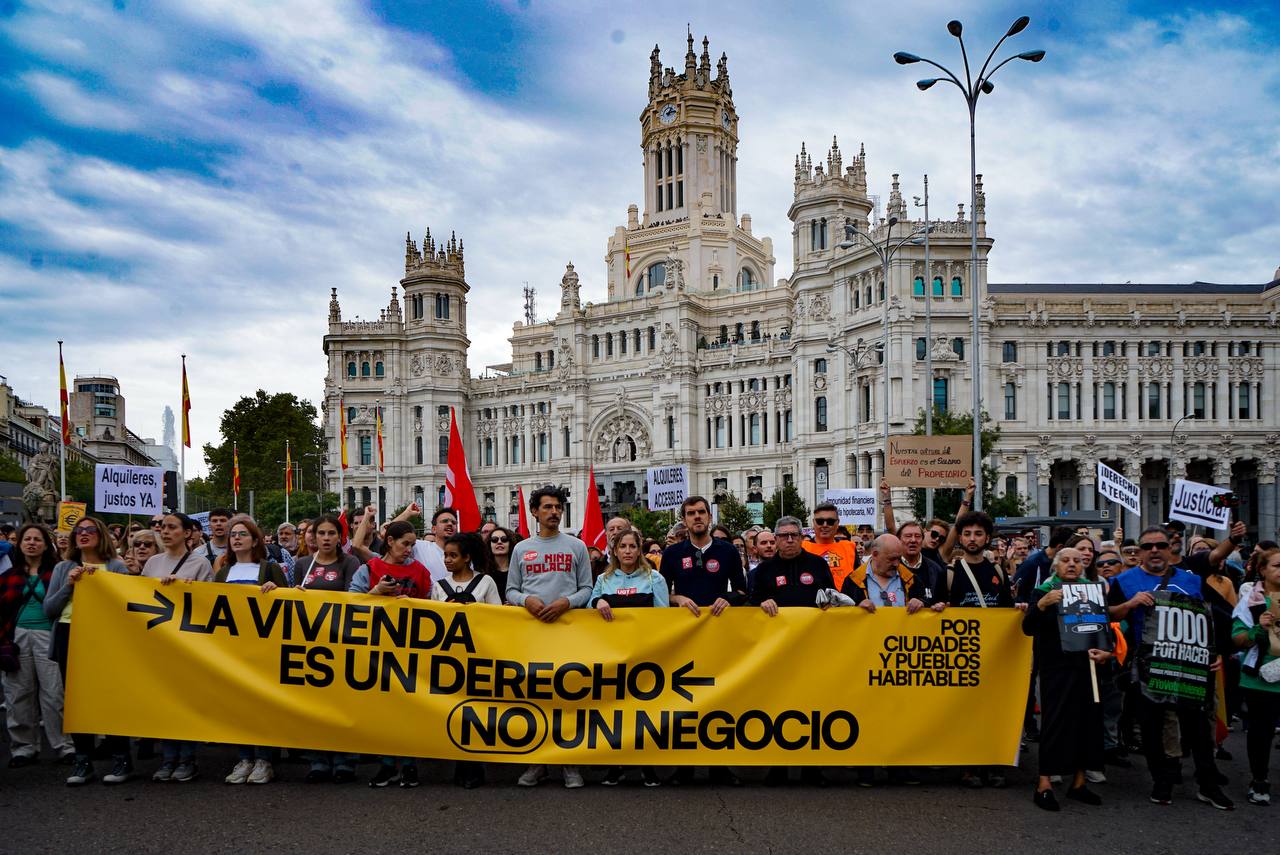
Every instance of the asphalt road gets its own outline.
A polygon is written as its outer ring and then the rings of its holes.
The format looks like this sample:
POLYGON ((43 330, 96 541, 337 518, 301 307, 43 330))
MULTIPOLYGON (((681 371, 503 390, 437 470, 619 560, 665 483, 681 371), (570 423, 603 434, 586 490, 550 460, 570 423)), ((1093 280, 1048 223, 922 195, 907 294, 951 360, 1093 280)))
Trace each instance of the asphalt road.
MULTIPOLYGON (((928 772, 923 786, 859 788, 848 769, 829 772, 836 785, 821 790, 794 783, 781 789, 762 786, 763 769, 741 769, 749 784, 742 788, 708 786, 645 788, 630 779, 615 789, 597 785, 601 772, 587 769, 587 788, 565 792, 556 774, 533 791, 513 786, 521 767, 489 765, 489 786, 468 792, 452 785, 450 762, 423 761, 423 785, 415 790, 371 790, 365 783, 377 765, 361 764, 361 781, 348 786, 304 784, 305 764, 278 763, 278 781, 264 786, 226 786, 221 779, 235 762, 232 749, 206 746, 200 754, 202 777, 188 784, 155 784, 144 778, 114 788, 97 783, 73 790, 63 784, 68 770, 46 758, 38 766, 0 771, 0 853, 151 852, 177 853, 287 851, 318 853, 363 851, 673 853, 722 852, 1072 852, 1089 850, 1107 853, 1237 851, 1247 841, 1272 840, 1280 808, 1261 809, 1243 802, 1247 781, 1242 733, 1232 733, 1227 746, 1236 758, 1222 763, 1237 810, 1225 814, 1195 801, 1189 761, 1173 806, 1159 807, 1148 803, 1149 780, 1139 759, 1130 770, 1108 768, 1109 782, 1095 787, 1106 802, 1096 809, 1066 801, 1060 814, 1043 813, 1032 805, 1034 745, 1004 790, 962 790, 949 770, 928 772)), ((158 760, 137 764, 148 777, 158 760)))

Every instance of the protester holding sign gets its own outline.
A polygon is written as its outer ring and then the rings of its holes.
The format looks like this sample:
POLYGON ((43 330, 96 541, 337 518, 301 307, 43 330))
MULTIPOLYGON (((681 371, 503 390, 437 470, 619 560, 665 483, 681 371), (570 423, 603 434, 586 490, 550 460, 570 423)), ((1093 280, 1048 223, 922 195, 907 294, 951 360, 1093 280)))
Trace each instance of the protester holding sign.
POLYGON ((1242 597, 1233 614, 1232 632, 1235 644, 1244 654, 1240 684, 1247 708, 1247 750, 1251 776, 1247 800, 1253 805, 1270 805, 1269 768, 1276 724, 1280 719, 1280 620, 1277 616, 1280 611, 1280 549, 1269 549, 1258 557, 1259 577, 1246 598, 1242 597))
POLYGON ((74 748, 62 729, 63 709, 63 683, 57 665, 49 656, 54 623, 43 607, 58 559, 53 539, 46 529, 36 524, 26 524, 16 531, 17 550, 11 551, 9 567, 0 574, 0 665, 7 708, 7 726, 9 737, 10 769, 35 763, 40 751, 40 727, 42 722, 49 747, 64 761, 74 761, 74 748))
MULTIPOLYGON (((94 517, 84 517, 74 526, 72 542, 66 553, 66 559, 54 567, 43 605, 45 616, 56 621, 50 655, 58 665, 64 685, 66 681, 72 618, 72 603, 76 582, 100 569, 113 573, 127 574, 127 567, 117 556, 104 522, 94 517)), ((81 786, 97 778, 92 763, 95 741, 94 734, 71 734, 75 753, 74 769, 66 781, 68 786, 81 786)), ((128 737, 112 735, 105 737, 104 744, 113 757, 112 771, 102 778, 106 784, 124 783, 134 776, 128 737)))
POLYGON ((1196 799, 1227 811, 1234 806, 1219 786, 1207 704, 1213 697, 1208 685, 1201 684, 1202 699, 1178 699, 1177 694, 1196 688, 1187 684, 1194 676, 1206 682, 1211 655, 1208 618, 1198 576, 1174 566, 1169 532, 1161 527, 1148 527, 1138 539, 1142 564, 1115 577, 1108 596, 1110 617, 1130 623, 1129 648, 1138 652, 1132 657, 1135 686, 1128 700, 1141 728, 1143 749, 1154 784, 1149 800, 1162 806, 1172 803, 1173 788, 1180 778, 1179 761, 1168 758, 1163 740, 1166 712, 1176 712, 1184 744, 1191 749, 1199 789, 1196 799), (1157 657, 1170 663, 1165 667, 1151 667, 1157 657), (1198 613, 1172 600, 1177 597, 1191 607, 1199 605, 1198 613), (1177 681, 1171 674, 1186 673, 1186 682, 1177 681), (1156 622, 1149 633, 1147 625, 1156 622))
MULTIPOLYGON (((1066 797, 1093 806, 1101 805, 1101 798, 1087 787, 1086 770, 1103 767, 1103 717, 1101 701, 1095 694, 1096 665, 1112 658, 1109 641, 1089 639, 1084 650, 1070 651, 1064 641, 1064 632, 1060 622, 1065 612, 1064 591, 1071 590, 1077 613, 1090 606, 1097 614, 1103 634, 1108 633, 1102 584, 1081 585, 1086 561, 1081 551, 1065 546, 1054 555, 1051 577, 1033 590, 1023 621, 1023 632, 1034 639, 1035 655, 1039 664, 1040 698, 1042 714, 1039 756, 1039 779, 1034 796, 1036 806, 1053 812, 1061 809, 1052 790, 1051 776, 1071 777, 1072 783, 1066 797)), ((1069 633, 1076 627, 1096 628, 1095 624, 1074 623, 1065 630, 1069 633)))
MULTIPOLYGON (((608 566, 595 583, 590 603, 607 623, 614 620, 613 610, 618 608, 655 607, 664 608, 670 606, 667 582, 641 553, 641 535, 633 530, 626 530, 617 535, 613 542, 608 566)), ((626 774, 623 767, 615 766, 608 769, 601 783, 605 786, 617 786, 626 774)), ((653 766, 645 766, 640 769, 645 787, 657 787, 662 783, 653 766)))
MULTIPOLYGON (((529 507, 538 524, 537 534, 520 542, 517 546, 509 575, 506 596, 508 604, 523 607, 533 617, 544 623, 553 623, 570 609, 585 607, 592 590, 591 567, 585 543, 559 530, 564 511, 565 496, 557 487, 545 486, 534 491, 529 500, 529 507)), ((536 764, 528 767, 518 780, 519 786, 534 787, 547 777, 546 765, 536 764)), ((584 787, 584 781, 577 766, 562 766, 564 786, 571 789, 584 787)))

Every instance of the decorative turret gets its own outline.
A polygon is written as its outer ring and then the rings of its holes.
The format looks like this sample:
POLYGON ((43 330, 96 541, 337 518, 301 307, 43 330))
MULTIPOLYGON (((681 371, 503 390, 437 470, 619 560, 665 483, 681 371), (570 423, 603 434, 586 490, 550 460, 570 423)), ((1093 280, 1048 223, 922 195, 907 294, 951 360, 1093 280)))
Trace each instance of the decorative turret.
MULTIPOLYGON (((804 141, 795 160, 794 200, 788 215, 795 225, 795 251, 797 259, 817 258, 834 247, 842 237, 838 232, 846 219, 851 219, 862 228, 866 228, 873 204, 866 191, 865 148, 861 148, 846 169, 837 137, 833 135, 831 146, 825 159, 815 165, 804 141)), ((899 193, 896 204, 905 210, 899 193)))
POLYGON ((886 216, 896 218, 900 221, 905 221, 907 216, 906 206, 902 195, 900 191, 899 174, 895 173, 892 177, 891 191, 888 206, 886 212, 886 216))
POLYGON ((982 175, 977 173, 975 182, 976 192, 976 207, 974 213, 980 236, 984 233, 986 224, 985 195, 983 188, 982 175))
POLYGON ((566 265, 566 270, 561 281, 562 295, 561 310, 576 311, 580 309, 579 277, 571 261, 566 265))
POLYGON ((391 289, 391 299, 386 311, 388 320, 399 322, 403 320, 403 317, 400 303, 398 299, 398 287, 393 285, 391 289))
POLYGON ((337 295, 337 287, 331 287, 331 298, 329 304, 329 315, 328 319, 330 323, 339 323, 341 320, 341 310, 337 295))
POLYGON ((429 273, 437 271, 451 274, 459 278, 464 277, 463 245, 452 232, 449 240, 437 246, 428 228, 424 236, 420 253, 410 235, 406 234, 406 258, 405 271, 406 277, 419 273, 429 273))

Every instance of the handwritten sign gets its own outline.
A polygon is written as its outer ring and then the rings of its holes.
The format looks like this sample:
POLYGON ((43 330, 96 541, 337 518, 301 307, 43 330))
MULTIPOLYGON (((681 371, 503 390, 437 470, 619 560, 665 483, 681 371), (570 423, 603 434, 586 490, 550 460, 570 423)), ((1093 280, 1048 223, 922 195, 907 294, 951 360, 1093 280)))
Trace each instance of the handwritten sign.
POLYGON ((1121 505, 1134 514, 1140 514, 1140 489, 1137 485, 1099 460, 1097 466, 1097 489, 1100 494, 1108 499, 1121 505))
POLYGON ((885 478, 891 487, 966 487, 972 475, 972 437, 967 435, 937 435, 933 436, 899 435, 889 437, 885 478))

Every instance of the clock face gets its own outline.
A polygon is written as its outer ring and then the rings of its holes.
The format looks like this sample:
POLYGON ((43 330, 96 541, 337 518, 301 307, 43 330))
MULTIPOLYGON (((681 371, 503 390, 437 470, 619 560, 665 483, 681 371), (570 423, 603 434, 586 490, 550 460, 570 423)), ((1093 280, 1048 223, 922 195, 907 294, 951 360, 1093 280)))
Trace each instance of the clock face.
POLYGON ((670 124, 674 122, 677 117, 677 110, 673 104, 666 104, 659 113, 659 120, 664 124, 670 124))
POLYGON ((725 130, 729 130, 731 125, 731 120, 729 115, 726 110, 725 112, 722 112, 722 125, 725 130))

